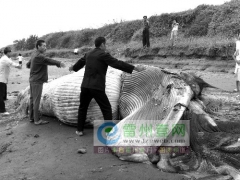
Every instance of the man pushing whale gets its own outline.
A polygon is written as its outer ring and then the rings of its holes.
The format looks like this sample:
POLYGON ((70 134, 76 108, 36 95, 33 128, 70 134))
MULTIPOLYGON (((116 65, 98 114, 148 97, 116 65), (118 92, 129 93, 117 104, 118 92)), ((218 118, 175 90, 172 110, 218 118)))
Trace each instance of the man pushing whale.
POLYGON ((74 71, 76 72, 85 66, 85 71, 83 79, 81 86, 80 101, 78 112, 78 121, 76 135, 82 136, 83 134, 85 121, 86 121, 87 112, 90 102, 94 98, 98 104, 103 114, 104 120, 112 120, 112 110, 111 105, 105 92, 106 73, 109 65, 110 66, 128 73, 132 73, 134 70, 138 72, 145 70, 145 68, 141 66, 134 66, 125 62, 116 59, 106 52, 106 39, 103 37, 99 37, 95 39, 95 48, 91 51, 87 53, 73 65, 69 67, 69 71, 74 71))

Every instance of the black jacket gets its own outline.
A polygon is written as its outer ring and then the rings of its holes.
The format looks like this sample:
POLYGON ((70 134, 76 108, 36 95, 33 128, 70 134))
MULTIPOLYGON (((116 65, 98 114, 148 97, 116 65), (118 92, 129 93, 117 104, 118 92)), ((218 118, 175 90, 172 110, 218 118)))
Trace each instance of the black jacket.
POLYGON ((112 67, 123 71, 128 73, 132 73, 134 66, 114 58, 108 53, 107 53, 99 48, 96 48, 84 55, 84 57, 78 60, 78 62, 74 64, 73 69, 74 71, 78 71, 86 65, 85 70, 84 76, 81 87, 100 90, 105 91, 106 72, 107 72, 108 65, 112 67))

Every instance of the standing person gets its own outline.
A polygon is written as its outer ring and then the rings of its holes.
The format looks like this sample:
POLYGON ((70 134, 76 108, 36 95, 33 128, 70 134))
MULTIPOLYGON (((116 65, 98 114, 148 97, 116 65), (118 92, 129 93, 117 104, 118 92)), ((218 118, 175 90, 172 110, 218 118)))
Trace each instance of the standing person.
POLYGON ((174 20, 172 24, 172 28, 171 35, 170 39, 172 43, 172 46, 174 46, 177 39, 178 29, 179 24, 175 21, 177 20, 174 20))
POLYGON ((21 65, 22 67, 22 62, 23 58, 21 54, 19 53, 18 59, 20 67, 21 65))
POLYGON ((111 105, 105 92, 105 88, 106 74, 108 66, 124 71, 131 74, 133 70, 140 71, 144 70, 144 68, 140 66, 134 66, 114 58, 108 53, 106 53, 106 39, 103 37, 99 37, 95 39, 95 49, 86 54, 73 65, 68 69, 71 71, 77 71, 86 66, 84 75, 83 80, 81 85, 80 102, 78 113, 78 122, 76 134, 82 137, 88 108, 90 101, 94 98, 100 107, 105 120, 112 120, 112 112, 111 105))
POLYGON ((41 40, 38 40, 36 44, 36 51, 32 54, 31 58, 27 64, 27 68, 30 68, 30 75, 29 79, 30 85, 30 109, 29 107, 30 113, 30 122, 34 122, 34 124, 38 125, 50 123, 48 121, 40 120, 39 115, 39 108, 42 92, 43 87, 43 83, 47 82, 48 80, 48 65, 55 65, 58 67, 65 67, 65 64, 59 61, 58 61, 45 57, 44 53, 46 52, 46 45, 45 41, 41 40))
POLYGON ((236 62, 235 69, 234 73, 236 74, 236 89, 234 89, 235 92, 239 92, 239 88, 240 74, 240 34, 239 34, 236 41, 236 50, 233 56, 233 58, 235 61, 236 62))
POLYGON ((150 47, 149 34, 149 30, 150 26, 149 25, 149 21, 147 20, 147 16, 143 16, 143 29, 142 38, 143 48, 150 47))
MULTIPOLYGON (((5 91, 5 94, 3 98, 4 101, 8 100, 7 97, 7 84, 5 87, 4 93, 5 91)), ((0 59, 3 55, 2 51, 1 50, 0 53, 0 59)), ((9 59, 11 60, 10 57, 9 59)))
POLYGON ((4 100, 8 99, 6 97, 6 95, 7 85, 10 72, 10 67, 12 66, 16 68, 21 69, 21 66, 16 63, 15 63, 10 59, 11 53, 11 49, 10 47, 6 47, 4 50, 4 55, 1 57, 0 62, 0 113, 5 115, 9 115, 10 114, 6 111, 5 106, 4 100))
POLYGON ((74 54, 77 55, 78 53, 78 48, 75 48, 74 50, 74 54))

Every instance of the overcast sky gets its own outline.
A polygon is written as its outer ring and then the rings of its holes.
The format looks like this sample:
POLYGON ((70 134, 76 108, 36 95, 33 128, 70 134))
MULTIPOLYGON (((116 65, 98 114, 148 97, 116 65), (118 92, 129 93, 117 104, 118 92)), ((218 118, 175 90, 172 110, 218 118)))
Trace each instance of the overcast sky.
POLYGON ((0 33, 0 48, 12 44, 14 40, 18 40, 23 38, 27 38, 31 35, 36 35, 39 37, 46 34, 54 32, 74 30, 80 30, 86 28, 97 28, 107 24, 113 23, 115 21, 119 22, 121 20, 131 20, 142 19, 143 15, 147 15, 149 17, 153 15, 165 13, 178 12, 186 10, 193 9, 199 5, 204 4, 210 4, 219 5, 231 0, 0 0, 0 16, 1 20, 0 33))

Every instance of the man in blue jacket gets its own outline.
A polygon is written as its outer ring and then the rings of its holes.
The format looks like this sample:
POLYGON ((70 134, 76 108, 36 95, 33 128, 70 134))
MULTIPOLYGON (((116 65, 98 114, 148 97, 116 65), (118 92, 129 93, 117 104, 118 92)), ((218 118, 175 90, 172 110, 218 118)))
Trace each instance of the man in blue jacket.
POLYGON ((128 73, 132 73, 134 69, 139 72, 145 69, 141 66, 134 66, 122 61, 116 59, 109 54, 105 52, 106 48, 106 39, 103 37, 99 37, 95 39, 95 49, 94 49, 88 53, 72 66, 68 69, 71 71, 77 71, 85 66, 85 72, 81 86, 80 103, 78 113, 78 124, 76 134, 82 137, 87 113, 87 109, 93 97, 100 107, 103 114, 104 120, 112 120, 112 110, 111 105, 106 95, 105 90, 106 73, 109 65, 110 66, 128 73))

